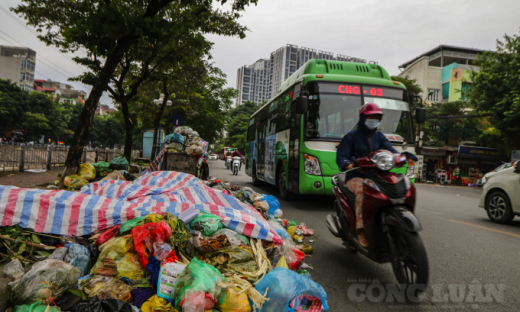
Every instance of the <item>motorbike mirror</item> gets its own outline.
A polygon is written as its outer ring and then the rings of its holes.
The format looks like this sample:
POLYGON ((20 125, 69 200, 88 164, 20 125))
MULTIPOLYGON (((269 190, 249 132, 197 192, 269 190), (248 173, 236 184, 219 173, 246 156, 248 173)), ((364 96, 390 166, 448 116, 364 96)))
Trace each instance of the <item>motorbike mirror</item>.
POLYGON ((307 112, 308 108, 308 98, 304 96, 301 96, 296 99, 296 113, 299 114, 304 114, 307 112))
POLYGON ((423 124, 426 120, 426 109, 422 107, 417 107, 416 110, 416 122, 419 124, 423 124))

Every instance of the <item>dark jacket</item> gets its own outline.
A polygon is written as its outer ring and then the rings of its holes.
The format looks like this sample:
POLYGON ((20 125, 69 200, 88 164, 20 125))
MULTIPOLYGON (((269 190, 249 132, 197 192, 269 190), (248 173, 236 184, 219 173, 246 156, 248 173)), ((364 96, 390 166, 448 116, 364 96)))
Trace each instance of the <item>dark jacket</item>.
MULTIPOLYGON (((351 131, 343 137, 337 149, 336 162, 340 170, 344 171, 348 165, 354 162, 355 159, 368 156, 371 152, 382 149, 390 151, 394 153, 401 153, 392 147, 390 142, 382 132, 368 129, 365 124, 365 115, 361 115, 357 128, 357 129, 351 131)), ((347 173, 347 180, 356 177, 364 178, 366 175, 356 170, 347 173)))

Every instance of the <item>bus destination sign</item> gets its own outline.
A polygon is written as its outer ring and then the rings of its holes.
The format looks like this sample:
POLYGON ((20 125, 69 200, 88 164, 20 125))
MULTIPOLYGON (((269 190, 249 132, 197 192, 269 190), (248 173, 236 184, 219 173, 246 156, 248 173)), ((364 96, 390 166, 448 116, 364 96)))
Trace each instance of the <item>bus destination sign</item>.
POLYGON ((402 99, 404 90, 400 89, 394 88, 367 86, 363 86, 351 84, 347 84, 341 83, 342 84, 332 83, 320 83, 319 88, 319 92, 332 93, 337 93, 347 95, 359 95, 363 94, 365 96, 372 97, 376 97, 393 98, 402 99))

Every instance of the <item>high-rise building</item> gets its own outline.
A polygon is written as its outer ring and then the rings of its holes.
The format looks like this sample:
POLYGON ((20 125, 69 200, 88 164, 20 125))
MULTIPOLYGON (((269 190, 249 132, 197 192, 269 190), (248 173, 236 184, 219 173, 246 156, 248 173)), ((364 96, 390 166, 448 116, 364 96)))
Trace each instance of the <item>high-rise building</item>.
POLYGON ((245 65, 238 69, 237 74, 237 90, 239 91, 239 95, 235 101, 235 105, 240 105, 247 101, 252 101, 258 103, 269 100, 270 91, 268 90, 269 86, 269 81, 270 61, 266 59, 261 59, 249 66, 245 65))
POLYGON ((262 59, 249 66, 243 66, 237 70, 237 82, 236 86, 239 91, 239 96, 235 102, 237 106, 248 100, 258 103, 269 100, 277 93, 279 88, 284 81, 297 70, 308 61, 312 59, 322 59, 366 63, 366 60, 338 54, 335 58, 333 53, 314 49, 287 44, 286 46, 282 47, 271 53, 269 59, 262 59))
POLYGON ((0 79, 7 79, 18 84, 22 90, 32 91, 33 89, 34 76, 35 72, 36 52, 28 48, 24 47, 4 46, 0 44, 0 79))

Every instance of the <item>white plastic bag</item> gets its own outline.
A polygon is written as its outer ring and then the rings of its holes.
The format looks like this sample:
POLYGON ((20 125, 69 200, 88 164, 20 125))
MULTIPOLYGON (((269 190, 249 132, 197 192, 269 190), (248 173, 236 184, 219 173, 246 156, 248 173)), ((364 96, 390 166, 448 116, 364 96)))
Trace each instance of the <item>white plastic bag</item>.
POLYGON ((25 272, 21 263, 16 257, 15 259, 10 262, 6 265, 5 265, 3 269, 3 273, 14 280, 15 281, 20 279, 25 273, 25 272))

